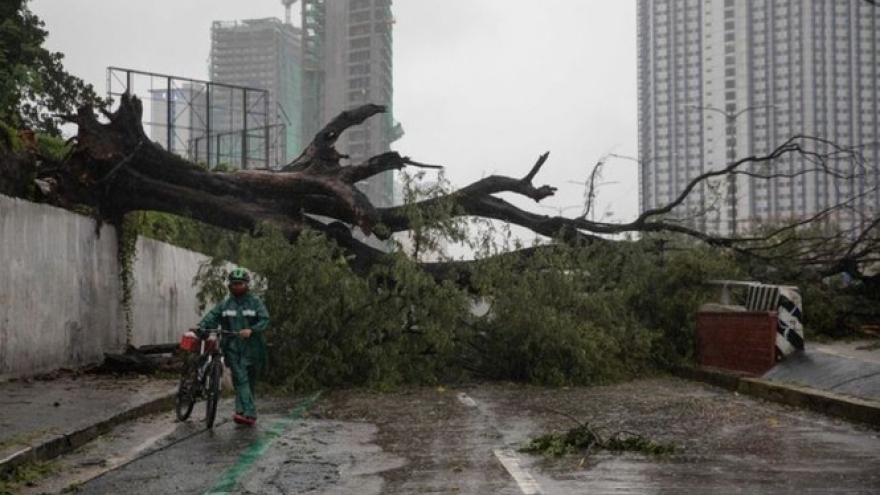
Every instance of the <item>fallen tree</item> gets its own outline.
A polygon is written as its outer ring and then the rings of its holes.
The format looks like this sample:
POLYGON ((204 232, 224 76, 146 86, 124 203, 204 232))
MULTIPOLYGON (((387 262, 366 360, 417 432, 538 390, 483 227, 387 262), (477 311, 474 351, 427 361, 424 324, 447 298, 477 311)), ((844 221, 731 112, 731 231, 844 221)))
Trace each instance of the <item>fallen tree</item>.
MULTIPOLYGON (((672 216, 689 195, 703 183, 740 173, 768 181, 780 174, 776 160, 792 153, 807 157, 815 167, 798 173, 827 173, 846 181, 865 176, 866 168, 841 166, 841 155, 859 165, 856 152, 810 137, 794 137, 767 155, 744 158, 694 178, 674 201, 620 224, 590 221, 587 214, 569 217, 534 214, 496 196, 508 192, 539 202, 556 194, 556 188, 534 182, 550 156, 542 154, 522 177, 489 176, 465 187, 400 206, 377 209, 357 187, 357 182, 391 169, 434 168, 391 151, 347 167, 334 145, 346 130, 385 110, 370 104, 343 113, 324 127, 298 158, 281 170, 210 171, 167 152, 147 138, 141 125, 141 102, 125 94, 116 110, 100 120, 88 106, 68 118, 79 128, 64 157, 45 157, 37 145, 18 144, 18 153, 3 153, 2 166, 24 173, 10 174, 9 190, 24 191, 36 180, 41 201, 90 213, 100 221, 124 227, 136 212, 157 211, 238 232, 259 258, 238 259, 272 281, 264 296, 273 316, 272 381, 305 388, 339 385, 425 383, 471 376, 555 384, 583 384, 621 379, 689 357, 693 351, 693 312, 707 298, 706 279, 741 277, 790 284, 809 271, 811 284, 828 274, 845 272, 869 282, 876 276, 861 273, 877 254, 876 219, 858 224, 867 229, 849 232, 827 228, 826 220, 856 200, 844 201, 806 219, 767 228, 748 236, 729 238, 696 230, 672 216), (441 218, 481 218, 492 224, 519 225, 548 238, 547 243, 484 251, 473 260, 417 262, 359 241, 353 229, 384 239, 441 218), (493 309, 484 316, 471 314, 469 293, 489 295, 493 309), (637 233, 630 239, 606 235, 637 233)), ((124 261, 131 258, 131 236, 121 238, 123 288, 128 285, 124 261)), ((820 320, 831 329, 841 329, 837 306, 820 320)), ((222 266, 203 277, 222 293, 222 266)), ((851 312, 849 298, 838 306, 851 312)), ((824 291, 809 294, 829 301, 824 291)))
MULTIPOLYGON (((62 162, 39 168, 39 184, 48 201, 62 206, 89 205, 100 220, 118 224, 127 212, 157 211, 188 217, 218 227, 251 233, 268 224, 293 240, 306 228, 322 231, 354 255, 351 262, 359 272, 366 273, 387 254, 356 240, 351 234, 351 227, 387 240, 393 233, 411 230, 412 207, 427 211, 443 203, 453 216, 487 218, 518 225, 541 235, 574 245, 612 242, 602 235, 632 232, 679 234, 715 246, 721 246, 768 261, 779 255, 778 246, 797 243, 795 251, 786 250, 783 256, 827 275, 841 272, 875 281, 861 272, 866 263, 875 262, 877 236, 873 234, 880 216, 860 222, 858 231, 836 232, 832 240, 827 231, 803 235, 804 227, 830 218, 834 213, 851 207, 858 200, 856 196, 808 217, 754 235, 734 238, 718 236, 689 227, 671 215, 697 187, 708 181, 731 174, 746 174, 766 181, 782 175, 772 168, 775 161, 791 153, 808 157, 816 167, 799 173, 827 173, 841 180, 857 180, 868 173, 856 167, 849 171, 832 167, 844 154, 856 162, 858 153, 819 139, 796 135, 766 155, 742 158, 721 169, 706 172, 694 178, 675 200, 662 207, 646 211, 629 223, 594 222, 584 215, 572 218, 534 214, 495 196, 499 193, 513 193, 538 202, 555 195, 556 187, 534 183, 550 154, 544 153, 523 177, 490 176, 438 198, 430 198, 412 205, 376 208, 355 184, 377 174, 407 167, 436 168, 389 151, 358 164, 343 166, 335 145, 340 136, 348 129, 385 110, 383 106, 368 104, 342 113, 321 130, 298 158, 280 170, 209 171, 162 149, 148 138, 142 126, 142 103, 137 97, 125 94, 115 112, 102 111, 107 121, 101 123, 90 106, 82 107, 76 115, 66 117, 79 128, 71 152, 62 162), (328 217, 339 222, 318 221, 315 216, 328 217), (764 173, 757 172, 759 165, 766 165, 764 173)), ((437 280, 452 279, 465 282, 472 260, 422 264, 437 280)), ((860 198, 877 193, 875 186, 860 190, 860 198)), ((528 254, 543 247, 533 247, 520 254, 528 254)))

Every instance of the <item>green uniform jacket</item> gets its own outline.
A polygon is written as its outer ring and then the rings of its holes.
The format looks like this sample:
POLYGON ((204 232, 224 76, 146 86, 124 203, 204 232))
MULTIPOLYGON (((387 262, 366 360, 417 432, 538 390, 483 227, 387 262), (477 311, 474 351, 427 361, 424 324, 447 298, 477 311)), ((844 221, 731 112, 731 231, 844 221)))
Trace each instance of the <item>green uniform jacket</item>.
POLYGON ((235 332, 249 327, 253 332, 250 338, 245 339, 240 337, 225 337, 222 341, 222 348, 225 353, 238 353, 249 359, 254 366, 261 367, 265 365, 267 358, 266 346, 263 334, 269 325, 269 315, 262 301, 248 292, 240 297, 229 296, 218 304, 203 317, 199 324, 200 328, 209 329, 214 329, 218 327, 235 332))

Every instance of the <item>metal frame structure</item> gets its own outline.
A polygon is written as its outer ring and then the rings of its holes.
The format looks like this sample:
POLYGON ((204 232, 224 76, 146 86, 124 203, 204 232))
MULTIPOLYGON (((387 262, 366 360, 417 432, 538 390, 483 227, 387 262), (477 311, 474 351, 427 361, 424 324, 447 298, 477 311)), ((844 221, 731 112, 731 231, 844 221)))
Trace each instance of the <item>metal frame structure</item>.
POLYGON ((276 168, 284 164, 280 162, 284 154, 284 123, 271 124, 269 108, 269 94, 266 90, 115 67, 107 67, 108 96, 113 100, 125 93, 135 94, 148 102, 144 109, 143 124, 148 135, 169 151, 197 163, 204 163, 207 167, 230 166, 243 169, 276 168))

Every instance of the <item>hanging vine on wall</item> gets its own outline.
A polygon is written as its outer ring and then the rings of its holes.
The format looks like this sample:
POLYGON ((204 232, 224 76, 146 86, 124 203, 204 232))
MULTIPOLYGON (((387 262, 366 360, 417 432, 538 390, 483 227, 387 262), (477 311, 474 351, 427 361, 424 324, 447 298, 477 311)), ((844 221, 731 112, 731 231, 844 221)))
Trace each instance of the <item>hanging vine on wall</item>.
POLYGON ((136 213, 126 215, 121 222, 116 223, 117 240, 117 256, 119 267, 119 272, 122 294, 122 308, 125 321, 126 337, 126 345, 132 344, 133 336, 133 325, 132 304, 135 275, 134 270, 134 263, 136 259, 136 247, 138 235, 137 222, 135 218, 136 213))

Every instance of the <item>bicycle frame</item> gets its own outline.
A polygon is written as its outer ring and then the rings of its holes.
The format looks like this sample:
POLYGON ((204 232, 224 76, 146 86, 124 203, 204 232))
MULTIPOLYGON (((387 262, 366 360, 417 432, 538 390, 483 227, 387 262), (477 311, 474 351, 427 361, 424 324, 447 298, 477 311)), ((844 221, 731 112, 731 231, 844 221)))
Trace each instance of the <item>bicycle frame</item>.
POLYGON ((196 402, 202 397, 206 399, 206 421, 208 429, 213 427, 220 391, 222 375, 224 365, 221 343, 223 336, 236 335, 232 332, 222 329, 208 330, 199 329, 196 335, 200 338, 198 355, 184 365, 175 402, 175 408, 178 419, 183 422, 189 417, 196 402))
POLYGON ((225 331, 221 329, 215 330, 200 330, 200 332, 206 335, 205 337, 200 339, 200 350, 199 354, 200 358, 207 356, 207 361, 210 362, 218 358, 222 361, 221 339, 223 335, 234 334, 231 332, 225 331))

